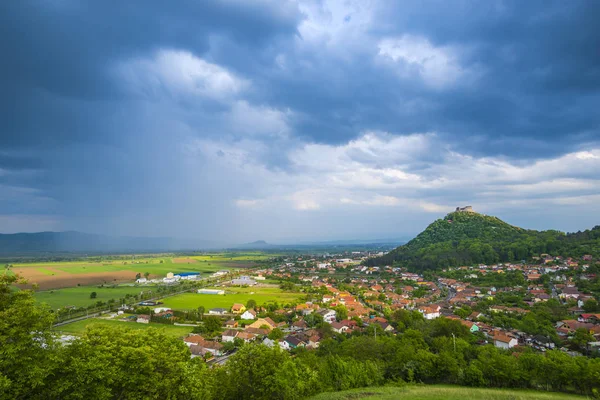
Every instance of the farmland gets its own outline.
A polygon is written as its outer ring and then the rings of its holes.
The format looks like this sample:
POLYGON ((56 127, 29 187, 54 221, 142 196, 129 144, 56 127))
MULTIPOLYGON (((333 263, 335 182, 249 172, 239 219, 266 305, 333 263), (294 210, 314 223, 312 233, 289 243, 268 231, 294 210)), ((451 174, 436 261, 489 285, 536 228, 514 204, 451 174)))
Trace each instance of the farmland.
POLYGON ((370 387, 339 392, 335 392, 323 393, 312 398, 312 400, 347 400, 351 399, 356 400, 362 399, 375 400, 450 400, 462 400, 466 399, 481 400, 552 400, 583 399, 586 397, 568 394, 545 392, 526 390, 469 388, 454 386, 432 385, 409 385, 404 387, 370 387))
MULTIPOLYGON (((251 287, 247 288, 243 287, 239 288, 228 288, 225 295, 217 295, 190 293, 181 294, 165 299, 163 307, 169 307, 176 310, 188 310, 195 309, 202 305, 207 309, 220 307, 221 308, 229 308, 235 303, 246 304, 249 299, 253 299, 260 305, 271 302, 276 302, 282 304, 298 302, 304 294, 296 292, 287 292, 282 290, 277 287, 251 287)), ((219 290, 224 288, 215 288, 219 290)))
POLYGON ((9 273, 19 274, 28 280, 30 286, 36 283, 41 290, 113 283, 128 282, 133 281, 138 273, 142 274, 148 273, 151 278, 163 277, 169 272, 177 273, 184 272, 199 272, 204 275, 208 275, 223 269, 235 269, 259 266, 275 255, 259 252, 230 252, 183 256, 178 256, 166 254, 135 256, 115 256, 91 257, 76 261, 13 263, 9 273))
POLYGON ((34 296, 38 302, 47 304, 53 309, 55 309, 67 306, 84 307, 94 304, 99 301, 106 302, 111 299, 117 300, 128 295, 136 295, 143 291, 151 291, 155 289, 155 286, 136 286, 129 284, 130 285, 106 286, 101 287, 97 286, 84 286, 36 292, 34 296), (96 296, 94 299, 90 298, 91 292, 96 292, 96 296))
POLYGON ((129 329, 143 330, 148 329, 162 329, 169 335, 177 338, 181 338, 192 332, 193 327, 187 326, 178 326, 152 323, 146 324, 131 322, 126 322, 115 320, 111 320, 95 318, 75 322, 55 328, 55 331, 65 334, 81 335, 89 325, 105 325, 129 329))

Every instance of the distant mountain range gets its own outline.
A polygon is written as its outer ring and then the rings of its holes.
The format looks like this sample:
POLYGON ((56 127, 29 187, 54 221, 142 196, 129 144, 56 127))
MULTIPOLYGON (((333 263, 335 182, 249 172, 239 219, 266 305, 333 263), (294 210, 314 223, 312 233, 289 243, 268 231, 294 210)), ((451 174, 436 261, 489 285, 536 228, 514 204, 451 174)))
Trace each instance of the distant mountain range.
POLYGON ((496 217, 475 213, 468 207, 448 214, 445 218, 434 221, 421 233, 404 245, 400 246, 381 257, 369 259, 367 265, 396 264, 418 270, 477 264, 482 263, 488 264, 526 260, 544 253, 569 257, 581 257, 588 254, 600 258, 600 226, 581 232, 567 234, 556 230, 540 231, 523 229, 509 224, 496 217))
POLYGON ((219 247, 215 244, 204 241, 186 240, 163 237, 119 237, 95 234, 91 234, 73 231, 65 232, 46 232, 32 233, 0 234, 0 254, 17 254, 75 252, 118 252, 141 251, 160 251, 193 250, 205 248, 219 247))
POLYGON ((402 241, 386 239, 368 240, 344 240, 321 242, 308 242, 293 244, 272 244, 260 239, 250 243, 234 246, 216 242, 188 239, 179 239, 167 237, 122 237, 85 233, 74 231, 65 232, 44 232, 32 233, 0 234, 0 255, 29 255, 43 253, 98 253, 141 252, 184 251, 213 250, 226 248, 256 250, 305 250, 315 248, 329 248, 371 245, 381 245, 390 248, 402 243, 402 241))

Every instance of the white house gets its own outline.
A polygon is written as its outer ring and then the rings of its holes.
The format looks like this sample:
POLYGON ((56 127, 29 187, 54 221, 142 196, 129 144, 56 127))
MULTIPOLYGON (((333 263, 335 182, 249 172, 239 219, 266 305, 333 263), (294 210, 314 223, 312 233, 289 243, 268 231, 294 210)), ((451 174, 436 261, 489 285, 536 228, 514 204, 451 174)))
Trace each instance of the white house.
POLYGON ((241 319, 248 320, 252 320, 256 318, 256 313, 254 310, 250 309, 251 310, 246 310, 240 317, 241 319))
POLYGON ((323 317, 323 318, 325 322, 330 323, 334 322, 336 319, 336 313, 334 310, 324 309, 317 312, 323 317))
POLYGON ((143 323, 148 324, 150 321, 150 315, 138 315, 136 321, 138 323, 143 323))
POLYGON ((234 340, 237 336, 239 332, 239 331, 231 329, 228 329, 222 333, 222 342, 233 342, 234 340))
POLYGON ((434 305, 436 306, 423 306, 418 309, 418 311, 422 313, 425 318, 425 319, 430 320, 440 317, 440 309, 441 309, 439 305, 434 305))
POLYGON ((228 310, 224 308, 214 308, 209 310, 209 314, 214 315, 222 315, 226 314, 228 310))
POLYGON ((496 332, 493 337, 494 341, 494 345, 499 348, 505 349, 509 349, 516 346, 518 343, 517 339, 516 339, 505 334, 501 332, 496 332))

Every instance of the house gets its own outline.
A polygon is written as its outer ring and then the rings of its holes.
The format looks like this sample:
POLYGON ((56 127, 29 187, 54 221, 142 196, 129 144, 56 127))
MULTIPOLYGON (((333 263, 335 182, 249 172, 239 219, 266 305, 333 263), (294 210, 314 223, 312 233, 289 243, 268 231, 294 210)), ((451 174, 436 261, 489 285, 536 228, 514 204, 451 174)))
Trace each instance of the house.
POLYGON ((231 312, 235 314, 240 314, 246 311, 246 307, 242 304, 236 303, 232 305, 231 312))
POLYGON ((291 330, 296 331, 302 331, 308 328, 308 326, 305 321, 301 319, 301 320, 296 321, 292 324, 291 329, 291 330))
POLYGON ((222 342, 233 342, 236 337, 238 336, 239 332, 239 331, 231 329, 226 329, 222 334, 222 342))
POLYGON ((209 310, 209 314, 214 315, 224 315, 226 314, 228 310, 224 308, 214 308, 209 310))
POLYGON ((240 318, 246 320, 253 320, 256 318, 257 312, 252 309, 248 310, 247 310, 241 314, 240 318))
POLYGON ((267 317, 268 318, 259 318, 254 322, 247 327, 251 328, 266 329, 270 331, 278 326, 277 325, 271 318, 267 317))
POLYGON ((331 323, 331 325, 333 330, 338 333, 344 333, 344 332, 348 331, 349 327, 347 325, 340 322, 335 322, 335 321, 331 323))
POLYGON ((439 305, 434 305, 436 306, 423 306, 419 307, 418 311, 422 313, 425 318, 425 319, 430 320, 440 317, 440 309, 441 309, 439 305))
POLYGON ((235 319, 230 319, 225 323, 225 327, 228 328, 237 328, 238 326, 238 321, 234 320, 235 319))
POLYGON ((238 332, 237 338, 241 339, 245 342, 248 343, 252 341, 256 338, 256 335, 250 332, 246 332, 242 331, 243 332, 238 332))
POLYGON ((461 323, 467 327, 471 333, 475 333, 475 332, 479 331, 479 326, 475 324, 475 323, 471 321, 467 321, 461 320, 461 323))
POLYGON ((209 352, 215 356, 219 356, 223 354, 223 344, 213 341, 204 341, 198 345, 194 345, 190 347, 193 355, 196 350, 198 353, 203 352, 209 352))
POLYGON ((150 315, 146 315, 142 314, 140 315, 138 315, 136 321, 138 323, 143 323, 148 324, 150 321, 150 315))
POLYGON ((202 336, 193 334, 184 339, 184 343, 189 347, 191 347, 193 345, 197 345, 201 343, 205 340, 202 336))
POLYGON ((515 347, 518 343, 517 339, 510 336, 502 332, 494 332, 493 337, 494 345, 499 348, 505 349, 509 349, 515 347))
POLYGON ((319 310, 317 313, 322 316, 324 321, 328 323, 331 323, 335 321, 336 319, 336 313, 334 310, 324 309, 323 310, 319 310))
POLYGON ((302 340, 297 337, 289 335, 284 338, 284 341, 288 343, 290 349, 291 348, 304 347, 307 345, 302 340))
POLYGON ((377 324, 381 327, 384 332, 392 332, 394 329, 392 325, 387 322, 376 322, 376 324, 377 324))

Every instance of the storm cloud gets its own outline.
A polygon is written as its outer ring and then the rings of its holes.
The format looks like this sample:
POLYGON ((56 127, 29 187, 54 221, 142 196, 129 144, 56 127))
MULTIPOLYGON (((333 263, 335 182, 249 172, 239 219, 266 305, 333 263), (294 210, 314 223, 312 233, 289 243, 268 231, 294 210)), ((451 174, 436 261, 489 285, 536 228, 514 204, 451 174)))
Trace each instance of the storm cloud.
POLYGON ((237 243, 261 239, 276 241, 409 237, 456 206, 470 204, 476 209, 528 228, 577 230, 591 227, 600 213, 600 16, 599 1, 403 1, 184 1, 168 8, 158 1, 113 2, 25 1, 0 3, 0 75, 3 83, 0 103, 0 232, 71 230, 122 235, 183 237, 237 243))

